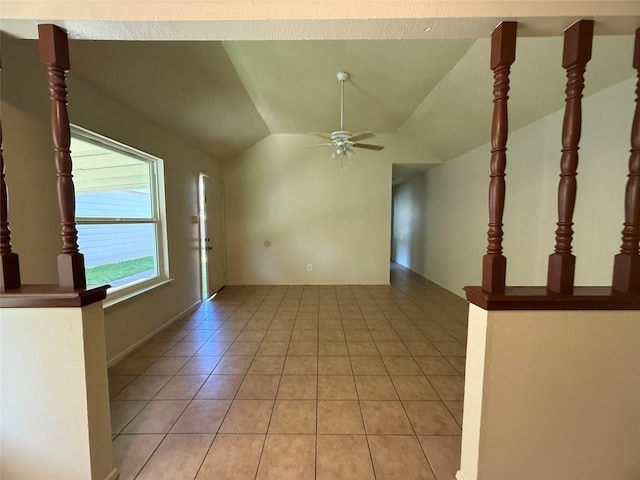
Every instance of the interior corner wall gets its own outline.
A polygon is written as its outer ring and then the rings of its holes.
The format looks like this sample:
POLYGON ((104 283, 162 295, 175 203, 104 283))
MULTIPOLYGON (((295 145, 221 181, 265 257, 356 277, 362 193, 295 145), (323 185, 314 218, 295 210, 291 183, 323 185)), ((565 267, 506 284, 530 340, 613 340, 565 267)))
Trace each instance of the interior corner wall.
MULTIPOLYGON (((107 358, 114 358, 200 300, 199 227, 190 220, 198 214, 197 191, 198 173, 203 172, 215 178, 222 178, 219 162, 75 77, 72 69, 68 76, 70 122, 163 159, 164 167, 169 266, 172 282, 106 309, 105 318, 107 358)), ((40 64, 34 42, 2 39, 2 122, 6 171, 10 203, 9 219, 14 250, 19 254, 23 283, 57 283, 56 256, 60 253, 59 220, 46 74, 44 66, 40 64)), ((73 69, 73 51, 71 51, 71 63, 73 69)))
MULTIPOLYGON (((610 285, 614 255, 619 252, 624 214, 624 192, 628 172, 629 136, 634 105, 635 80, 630 78, 584 99, 577 200, 574 217, 574 233, 573 251, 577 258, 575 284, 580 285, 610 285)), ((506 204, 504 218, 504 250, 508 260, 507 283, 511 285, 546 285, 547 256, 553 252, 557 217, 557 195, 563 110, 558 111, 509 134, 507 148, 506 204)), ((465 285, 477 285, 481 280, 481 258, 485 252, 488 217, 487 209, 490 145, 486 144, 427 171, 424 206, 426 222, 424 263, 409 263, 409 267, 460 296, 465 285)))
POLYGON ((401 265, 411 269, 422 276, 426 276, 424 269, 424 260, 426 241, 425 237, 426 231, 424 208, 426 173, 422 172, 393 187, 393 214, 391 259, 401 265))
POLYGON ((348 161, 348 168, 341 171, 341 161, 331 158, 326 148, 307 148, 310 143, 318 143, 307 135, 273 134, 238 156, 224 163, 228 284, 389 284, 391 204, 391 174, 394 155, 392 149, 375 152, 361 150, 348 161), (312 271, 307 270, 307 264, 312 264, 312 271))

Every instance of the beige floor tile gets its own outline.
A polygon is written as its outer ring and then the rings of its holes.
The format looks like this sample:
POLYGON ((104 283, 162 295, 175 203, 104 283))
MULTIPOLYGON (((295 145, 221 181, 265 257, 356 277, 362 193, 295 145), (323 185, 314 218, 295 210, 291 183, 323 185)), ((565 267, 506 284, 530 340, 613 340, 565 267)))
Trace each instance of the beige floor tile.
POLYGON ((351 375, 352 372, 350 360, 348 356, 320 356, 318 359, 318 375, 351 375))
POLYGON ((118 468, 120 475, 118 480, 134 480, 137 475, 156 449, 165 436, 164 434, 140 434, 138 435, 118 435, 112 444, 113 460, 113 465, 118 468))
POLYGON ((255 357, 248 371, 248 374, 275 374, 279 375, 282 374, 285 358, 285 356, 258 356, 260 357, 255 357))
POLYGON ((247 328, 242 331, 238 335, 235 340, 238 341, 262 341, 266 333, 266 329, 253 329, 247 328))
POLYGON ((109 395, 111 399, 138 377, 133 375, 122 376, 118 376, 110 375, 108 378, 108 383, 109 395))
POLYGON ((228 350, 232 343, 231 341, 219 341, 209 341, 204 344, 197 352, 198 356, 222 356, 228 350))
POLYGON ((425 375, 458 375, 458 373, 445 357, 440 356, 436 357, 431 356, 429 357, 415 357, 415 359, 425 375))
POLYGON ((367 434, 414 434, 404 409, 400 401, 361 401, 360 404, 365 427, 367 434))
POLYGON ((157 361, 143 372, 143 375, 175 375, 191 357, 185 356, 168 356, 166 357, 159 357, 157 361))
POLYGON ((202 374, 207 375, 211 373, 221 358, 220 356, 197 356, 189 359, 181 369, 177 373, 177 375, 195 375, 202 374))
MULTIPOLYGON (((411 328, 403 329, 397 328, 396 331, 400 339, 405 342, 410 342, 414 343, 419 342, 427 342, 427 338, 420 330, 415 328, 411 328)), ((422 311, 417 312, 418 317, 424 315, 422 311)))
POLYGON ((333 329, 321 328, 319 331, 319 341, 341 342, 345 342, 345 337, 344 332, 342 328, 333 329))
POLYGON ((159 359, 157 357, 130 356, 122 360, 110 368, 109 367, 108 373, 110 376, 115 375, 140 375, 155 362, 159 359))
POLYGON ((218 430, 231 404, 231 400, 193 400, 188 406, 171 429, 170 433, 216 433, 218 430))
POLYGON ((310 374, 317 375, 318 361, 317 357, 307 356, 289 356, 286 357, 283 374, 310 374))
POLYGON ((401 375, 397 376, 392 376, 391 378, 401 400, 439 400, 439 396, 425 376, 408 376, 401 375))
POLYGON ((147 403, 146 399, 138 401, 111 401, 110 406, 111 428, 112 434, 119 434, 125 426, 142 410, 147 403))
POLYGON ((415 436, 383 435, 369 435, 368 439, 377 480, 436 480, 418 441, 415 436))
POLYGON ((291 434, 315 434, 316 430, 316 400, 277 400, 275 403, 268 432, 270 434, 274 433, 291 434))
POLYGON ((204 344, 204 342, 193 342, 179 341, 164 354, 166 356, 191 356, 195 354, 204 344))
POLYGON ((438 341, 433 341, 434 346, 440 351, 442 355, 449 356, 464 356, 466 352, 465 347, 456 341, 442 340, 438 341))
POLYGON ((149 400, 155 396, 169 381, 172 377, 171 376, 157 375, 153 375, 149 376, 140 376, 126 387, 117 395, 114 398, 114 400, 149 400))
POLYGON ((185 409, 189 402, 184 400, 154 400, 149 402, 127 426, 123 429, 122 433, 128 434, 151 433, 167 433, 185 409))
POLYGON ((293 341, 311 341, 316 342, 318 339, 318 330, 314 328, 315 329, 294 329, 290 339, 293 341))
POLYGON ((315 435, 267 435, 257 474, 256 480, 315 480, 315 435))
POLYGON ((153 399, 158 400, 191 399, 194 397, 200 388, 207 379, 207 375, 177 375, 172 378, 158 393, 153 399))
POLYGON ((240 332, 241 331, 235 330, 219 330, 214 332, 210 338, 209 338, 208 342, 229 342, 229 344, 236 339, 240 332))
POLYGON ((202 324, 197 329, 190 332, 181 339, 181 341, 202 341, 206 342, 213 334, 215 330, 207 329, 201 329, 200 327, 202 324))
POLYGON ((464 401, 444 401, 444 403, 459 425, 462 426, 463 415, 463 411, 464 401))
POLYGON ((214 436, 210 434, 170 434, 163 441, 135 480, 193 480, 213 440, 214 436))
POLYGON ((265 435, 249 434, 219 434, 215 439, 196 478, 198 480, 253 480, 256 474, 260 457, 264 443, 265 435))
POLYGON ((351 341, 347 342, 348 351, 351 356, 379 356, 380 354, 377 348, 375 343, 371 341, 364 341, 360 342, 351 341))
POLYGON ((320 435, 317 438, 317 457, 316 480, 375 480, 366 435, 320 435))
POLYGON ((400 341, 400 339, 396 333, 392 328, 370 328, 370 332, 375 342, 396 341, 400 341))
POLYGON ((420 436, 418 438, 433 470, 438 480, 451 480, 455 479, 455 473, 460 469, 461 436, 420 436))
POLYGON ((403 404, 416 434, 421 435, 461 435, 461 430, 456 421, 442 402, 438 401, 404 401, 403 404))
POLYGON ((245 374, 247 371, 253 359, 253 356, 227 356, 225 355, 214 369, 213 374, 245 374))
POLYGON ((317 375, 283 375, 281 379, 279 388, 277 394, 277 399, 293 399, 297 400, 310 399, 317 399, 317 375))
POLYGON ((461 356, 448 356, 447 359, 453 366, 459 374, 463 375, 465 374, 466 362, 466 358, 461 356))
POLYGON ((174 346, 178 342, 172 341, 162 341, 154 340, 141 347, 140 349, 136 350, 135 355, 138 356, 161 356, 163 355, 174 346))
POLYGON ((258 400, 265 399, 275 399, 280 381, 280 375, 254 375, 248 374, 245 377, 236 395, 236 399, 254 399, 258 400))
POLYGON ((243 380, 244 376, 242 375, 211 375, 203 385, 196 395, 195 399, 233 399, 235 396, 243 380))
POLYGON ((316 341, 294 341, 292 340, 289 345, 288 354, 290 356, 316 356, 318 351, 318 345, 316 341))
POLYGON ((260 341, 241 341, 235 340, 226 352, 224 356, 229 356, 244 355, 242 356, 251 355, 249 356, 255 355, 260 345, 260 341))
POLYGON ((261 356, 282 356, 286 355, 288 349, 289 343, 288 341, 263 341, 260 346, 258 350, 256 355, 261 356))
POLYGON ((273 400, 234 400, 219 431, 222 433, 266 433, 268 428, 273 406, 273 400))
POLYGON ((435 347, 431 342, 427 341, 420 342, 416 341, 406 341, 405 345, 410 353, 414 356, 433 357, 440 357, 441 354, 435 347))
POLYGON ((398 396, 389 376, 376 375, 378 376, 358 376, 354 377, 356 385, 359 400, 397 400, 398 396))
POLYGON ((327 400, 357 400, 357 395, 353 376, 318 376, 318 399, 327 400))
POLYGON ((346 342, 342 341, 319 341, 318 346, 318 355, 323 356, 344 356, 348 355, 348 352, 346 342))
POLYGON ((410 353, 402 342, 398 341, 375 341, 378 350, 382 356, 410 356, 410 353))
POLYGON ((463 400, 464 396, 464 379, 459 376, 435 376, 429 375, 427 378, 439 395, 444 400, 463 400))
POLYGON ((372 357, 370 356, 352 356, 351 359, 352 370, 354 375, 387 375, 387 371, 382 361, 381 357, 377 356, 372 357))
MULTIPOLYGON (((347 328, 345 327, 344 332, 347 342, 371 342, 372 338, 369 332, 368 328, 347 328)), ((349 323, 353 325, 353 322, 349 323)))
POLYGON ((318 400, 317 409, 317 424, 318 434, 364 434, 364 429, 360 407, 358 401, 332 400, 318 400))
POLYGON ((381 357, 390 376, 391 375, 421 375, 422 373, 417 363, 410 357, 381 357))
POLYGON ((287 342, 287 346, 288 348, 288 343, 291 338, 292 332, 291 328, 276 328, 284 322, 276 320, 275 319, 270 328, 265 335, 263 341, 282 341, 287 342))

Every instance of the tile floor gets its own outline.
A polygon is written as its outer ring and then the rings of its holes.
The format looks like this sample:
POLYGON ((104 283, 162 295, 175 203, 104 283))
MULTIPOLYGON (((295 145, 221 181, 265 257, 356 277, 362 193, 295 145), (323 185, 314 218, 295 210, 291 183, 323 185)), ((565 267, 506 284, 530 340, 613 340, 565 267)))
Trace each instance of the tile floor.
POLYGON ((392 264, 392 286, 258 286, 226 287, 211 301, 156 336, 109 370, 114 458, 123 479, 177 480, 228 479, 238 480, 373 479, 453 479, 459 463, 462 411, 467 302, 401 267, 392 264))

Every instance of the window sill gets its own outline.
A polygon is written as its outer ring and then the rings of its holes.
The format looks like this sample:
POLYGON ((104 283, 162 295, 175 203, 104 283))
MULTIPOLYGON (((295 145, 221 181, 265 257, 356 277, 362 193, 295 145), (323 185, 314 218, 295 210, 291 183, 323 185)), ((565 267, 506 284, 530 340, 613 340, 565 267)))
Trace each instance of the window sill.
POLYGON ((103 309, 107 309, 137 297, 145 293, 155 289, 163 285, 173 282, 173 278, 158 278, 138 286, 134 289, 130 291, 118 291, 111 294, 107 294, 107 298, 103 302, 103 309))

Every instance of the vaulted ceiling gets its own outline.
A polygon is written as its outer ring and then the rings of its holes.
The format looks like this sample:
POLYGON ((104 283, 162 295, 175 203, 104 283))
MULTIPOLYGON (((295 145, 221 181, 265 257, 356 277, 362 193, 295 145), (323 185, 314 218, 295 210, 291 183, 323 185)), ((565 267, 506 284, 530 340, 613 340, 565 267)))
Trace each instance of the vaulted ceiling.
MULTIPOLYGON (((488 67, 489 39, 460 39, 400 40, 356 40, 183 42, 71 41, 72 73, 140 113, 220 159, 227 160, 271 133, 331 132, 339 129, 339 84, 335 74, 342 69, 352 75, 345 87, 345 127, 352 132, 366 130, 378 133, 398 134, 406 141, 420 145, 433 162, 445 161, 488 141, 491 112, 492 74, 488 67)), ((530 37, 518 39, 517 59, 512 69, 510 120, 512 128, 517 128, 563 107, 564 91, 564 72, 561 67, 562 37, 530 37)), ((585 94, 589 95, 634 75, 631 64, 633 36, 600 36, 595 38, 593 58, 588 67, 585 94)))

